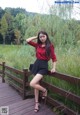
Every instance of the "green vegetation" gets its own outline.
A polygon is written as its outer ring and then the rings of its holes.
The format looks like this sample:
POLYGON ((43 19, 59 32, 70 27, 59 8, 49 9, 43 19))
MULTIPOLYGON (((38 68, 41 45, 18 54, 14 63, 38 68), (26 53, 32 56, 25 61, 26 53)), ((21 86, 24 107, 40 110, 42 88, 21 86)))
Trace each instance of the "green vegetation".
POLYGON ((69 47, 73 45, 75 45, 79 42, 80 44, 80 21, 74 20, 76 19, 71 19, 68 14, 71 14, 70 10, 71 6, 67 7, 65 5, 64 9, 65 15, 61 11, 59 14, 59 11, 64 7, 58 6, 57 5, 57 10, 56 12, 55 7, 51 7, 50 10, 50 15, 48 15, 42 14, 44 15, 33 13, 34 14, 26 12, 24 9, 18 9, 20 8, 15 9, 7 8, 4 10, 3 11, 0 7, 0 44, 24 44, 26 38, 30 37, 31 36, 37 35, 38 31, 43 30, 45 30, 49 35, 52 41, 55 45, 60 47, 62 46, 69 47))
MULTIPOLYGON (((0 62, 5 61, 6 63, 7 64, 16 68, 20 69, 27 68, 28 70, 30 63, 34 63, 35 59, 35 52, 34 48, 31 47, 33 46, 25 45, 1 45, 0 48, 0 62)), ((62 73, 72 75, 78 77, 80 77, 80 62, 79 64, 80 60, 80 46, 76 46, 76 48, 74 47, 72 47, 68 49, 64 48, 66 47, 61 48, 57 48, 56 46, 55 50, 57 57, 57 71, 62 73)), ((51 61, 49 61, 49 69, 51 69, 51 61)))

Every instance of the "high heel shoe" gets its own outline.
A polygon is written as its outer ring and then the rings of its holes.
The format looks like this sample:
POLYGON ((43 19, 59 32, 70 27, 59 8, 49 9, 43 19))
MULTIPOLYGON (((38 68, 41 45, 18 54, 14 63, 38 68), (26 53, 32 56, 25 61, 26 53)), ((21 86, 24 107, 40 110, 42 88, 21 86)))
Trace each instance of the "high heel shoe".
POLYGON ((39 102, 35 102, 35 107, 34 111, 36 112, 40 111, 39 110, 40 105, 39 102))

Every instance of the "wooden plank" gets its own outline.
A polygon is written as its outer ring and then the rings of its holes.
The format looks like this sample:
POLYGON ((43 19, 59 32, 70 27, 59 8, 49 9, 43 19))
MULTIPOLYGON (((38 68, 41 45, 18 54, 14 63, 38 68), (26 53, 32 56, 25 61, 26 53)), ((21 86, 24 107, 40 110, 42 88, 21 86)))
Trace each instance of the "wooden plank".
POLYGON ((4 99, 0 100, 0 106, 3 106, 11 104, 17 102, 15 101, 19 101, 22 100, 20 96, 18 98, 18 95, 17 95, 13 97, 11 96, 10 98, 6 98, 3 100, 4 99))
MULTIPOLYGON (((4 89, 0 89, 0 95, 1 93, 0 97, 4 95, 3 94, 7 93, 7 94, 11 92, 12 90, 12 89, 8 88, 2 88, 4 89)), ((13 94, 14 93, 16 92, 13 88, 13 94)))
MULTIPOLYGON (((0 99, 8 96, 12 96, 12 94, 15 95, 13 94, 18 95, 18 92, 14 91, 14 88, 12 92, 12 90, 8 91, 3 90, 3 92, 0 91, 0 99)), ((9 90, 9 89, 8 88, 8 90, 9 90)))
POLYGON ((0 86, 0 90, 5 87, 5 88, 8 87, 9 87, 9 85, 5 83, 1 83, 0 86))
POLYGON ((3 94, 7 92, 8 93, 11 91, 15 93, 17 93, 15 89, 14 91, 14 88, 10 87, 8 84, 0 84, 0 85, 0 97, 2 93, 3 94), (3 87, 1 87, 1 85, 3 85, 3 87))
POLYGON ((21 100, 22 100, 21 96, 19 94, 16 90, 13 90, 15 89, 9 86, 9 85, 5 83, 1 83, 0 86, 0 106, 6 106, 10 104, 12 104, 21 100), (1 88, 1 86, 2 86, 2 87, 1 88))
MULTIPOLYGON (((0 86, 0 92, 2 90, 3 92, 3 90, 7 91, 7 89, 9 89, 8 92, 11 88, 12 89, 14 88, 9 86, 11 85, 5 83, 1 83, 0 86)), ((15 91, 15 90, 14 89, 14 91, 15 91)))
POLYGON ((53 99, 49 97, 47 97, 47 103, 49 103, 55 107, 55 109, 61 110, 62 112, 68 115, 78 115, 77 112, 75 112, 67 107, 62 103, 58 102, 58 101, 53 99))
MULTIPOLYGON (((9 94, 7 95, 2 96, 4 97, 0 97, 0 101, 2 98, 2 100, 7 99, 11 97, 15 97, 16 95, 15 93, 10 93, 10 96, 9 94)), ((19 96, 20 96, 21 95, 19 95, 19 96)), ((17 95, 17 96, 18 96, 18 95, 17 95)))
POLYGON ((39 112, 35 113, 34 110, 34 106, 35 102, 34 104, 34 99, 27 99, 29 100, 24 100, 14 104, 10 105, 9 106, 10 111, 10 115, 37 115, 35 114, 40 115, 57 115, 53 112, 52 112, 50 108, 49 108, 45 105, 41 103, 39 112))
MULTIPOLYGON (((23 113, 25 108, 27 111, 27 109, 32 107, 33 105, 34 107, 34 104, 32 100, 29 101, 31 102, 27 102, 27 100, 24 101, 26 102, 25 104, 23 100, 20 106, 20 104, 19 102, 19 106, 18 104, 15 108, 13 106, 12 109, 10 107, 10 113, 11 115, 17 113, 23 113)), ((15 105, 16 105, 16 104, 15 103, 15 105)))
POLYGON ((13 75, 6 71, 5 70, 5 74, 9 77, 21 84, 23 84, 23 80, 17 77, 16 77, 13 75))
POLYGON ((13 81, 8 80, 8 83, 20 92, 22 93, 23 91, 23 89, 17 85, 12 82, 13 81))
POLYGON ((6 70, 11 71, 17 74, 19 74, 23 75, 23 71, 16 69, 12 67, 10 67, 6 65, 5 64, 5 69, 8 69, 6 70))
POLYGON ((80 105, 80 96, 77 96, 77 95, 70 92, 62 89, 53 85, 50 84, 43 81, 41 81, 42 85, 45 86, 45 87, 53 92, 54 92, 60 95, 66 97, 64 98, 69 99, 74 102, 75 102, 80 105))
POLYGON ((52 72, 48 71, 48 75, 52 77, 58 78, 58 79, 66 81, 70 83, 75 84, 80 86, 80 78, 76 77, 63 74, 55 72, 56 73, 50 73, 52 72))
POLYGON ((16 109, 16 106, 20 107, 21 106, 25 105, 27 103, 34 103, 34 99, 25 99, 27 100, 22 100, 17 103, 14 103, 10 105, 9 104, 10 110, 16 109))
POLYGON ((57 115, 55 113, 51 111, 48 107, 42 106, 38 112, 36 114, 34 111, 34 106, 29 105, 31 106, 27 107, 25 106, 23 109, 23 110, 18 111, 12 114, 9 115, 37 115, 35 114, 40 115, 57 115))

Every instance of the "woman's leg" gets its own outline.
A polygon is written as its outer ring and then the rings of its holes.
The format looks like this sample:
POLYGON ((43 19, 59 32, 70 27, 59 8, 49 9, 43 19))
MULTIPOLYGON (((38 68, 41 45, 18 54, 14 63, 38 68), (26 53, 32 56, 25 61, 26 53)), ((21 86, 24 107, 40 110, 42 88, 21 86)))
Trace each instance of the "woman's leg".
POLYGON ((35 98, 35 110, 33 111, 37 112, 39 109, 39 105, 38 101, 39 95, 39 90, 42 90, 40 91, 45 92, 46 89, 39 84, 39 81, 42 79, 43 75, 39 74, 38 74, 35 76, 34 77, 30 83, 30 86, 34 88, 35 98))
POLYGON ((39 108, 39 101, 38 103, 39 97, 39 90, 38 89, 34 89, 35 99, 35 107, 34 111, 37 112, 38 112, 39 108))
MULTIPOLYGON (((35 102, 38 102, 39 98, 39 90, 34 88, 34 92, 35 98, 35 102)), ((36 83, 39 84, 39 83, 40 82, 36 83)), ((33 75, 33 77, 34 77, 34 76, 33 75)))
POLYGON ((35 102, 38 102, 39 98, 39 90, 38 89, 34 89, 35 98, 35 102))
POLYGON ((45 92, 45 88, 43 87, 39 84, 38 83, 43 77, 44 76, 40 74, 36 74, 32 80, 31 79, 30 86, 32 87, 43 92, 45 92))

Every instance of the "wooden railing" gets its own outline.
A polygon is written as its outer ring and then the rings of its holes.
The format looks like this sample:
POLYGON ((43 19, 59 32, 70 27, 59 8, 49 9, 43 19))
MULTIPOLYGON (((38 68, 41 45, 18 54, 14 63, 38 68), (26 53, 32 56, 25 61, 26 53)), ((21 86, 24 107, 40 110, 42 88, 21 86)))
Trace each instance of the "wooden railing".
POLYGON ((28 71, 27 69, 20 70, 10 67, 4 64, 6 63, 4 62, 1 64, 0 65, 2 68, 0 71, 1 76, 0 74, 1 78, 2 76, 2 82, 5 83, 5 81, 6 81, 15 88, 22 94, 23 99, 27 98, 26 97, 26 86, 27 88, 26 84, 28 81, 28 74, 29 76, 28 71))
MULTIPOLYGON (((68 101, 68 100, 72 102, 73 105, 73 102, 77 104, 78 108, 79 109, 75 112, 71 109, 62 103, 61 104, 61 100, 60 102, 56 100, 55 101, 53 97, 52 99, 49 95, 47 98, 47 102, 54 106, 56 110, 57 109, 60 109, 58 110, 62 111, 68 115, 79 115, 80 111, 80 95, 75 94, 68 90, 66 90, 62 88, 59 87, 61 86, 56 86, 51 84, 44 81, 41 81, 41 84, 49 90, 47 91, 51 91, 54 95, 54 93, 59 95, 59 96, 63 98, 67 101, 68 101)), ((78 88, 79 92, 80 90, 80 78, 72 76, 62 74, 55 72, 56 73, 52 73, 49 71, 48 73, 49 77, 54 78, 56 78, 62 80, 62 84, 64 80, 65 81, 69 83, 70 86, 73 85, 78 88)), ((69 85, 66 83, 64 84, 66 84, 69 85)), ((58 85, 58 82, 57 83, 58 85)))
MULTIPOLYGON (((60 85, 54 85, 52 84, 56 84, 55 83, 45 82, 44 78, 41 82, 40 82, 42 86, 46 87, 48 91, 48 94, 46 103, 51 105, 55 108, 53 109, 56 110, 60 113, 62 112, 63 113, 66 115, 79 115, 80 113, 80 78, 72 76, 66 75, 60 73, 54 72, 56 73, 51 73, 49 70, 47 77, 51 79, 51 81, 55 81, 54 80, 57 79, 56 81, 58 81, 57 83, 58 84, 58 82, 61 82, 62 84, 64 83, 63 87, 66 84, 73 87, 74 86, 79 90, 79 94, 75 93, 72 92, 71 89, 64 88, 59 86, 60 85), (67 103, 62 102, 63 98, 66 102, 69 101, 73 104, 71 105, 75 104, 76 108, 77 106, 76 110, 72 110, 74 109, 69 106, 65 104, 67 103), (54 98, 57 97, 53 95, 58 95, 58 97, 60 97, 60 100, 54 98)), ((26 97, 26 89, 29 85, 29 81, 28 79, 31 74, 27 69, 23 69, 22 71, 8 66, 4 64, 6 63, 4 62, 1 64, 0 65, 2 68, 0 71, 0 72, 2 75, 2 80, 3 84, 5 81, 5 77, 8 76, 7 81, 20 92, 21 92, 23 99, 27 98, 26 97), (17 84, 19 85, 16 85, 17 84)))

